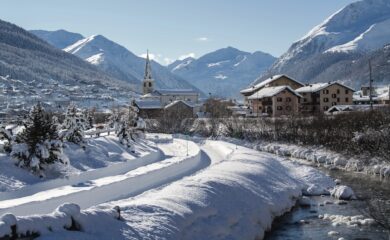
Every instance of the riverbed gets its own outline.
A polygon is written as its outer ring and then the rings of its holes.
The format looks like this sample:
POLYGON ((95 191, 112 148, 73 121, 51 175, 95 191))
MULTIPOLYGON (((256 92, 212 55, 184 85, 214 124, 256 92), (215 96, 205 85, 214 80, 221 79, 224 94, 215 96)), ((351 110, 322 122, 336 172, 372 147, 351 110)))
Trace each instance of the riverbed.
POLYGON ((390 240, 390 182, 385 180, 380 180, 379 177, 369 176, 364 173, 345 172, 340 170, 332 170, 322 167, 320 169, 330 175, 332 178, 337 179, 344 185, 350 186, 354 191, 358 199, 356 200, 341 202, 334 198, 329 196, 320 196, 310 197, 311 201, 311 205, 306 207, 296 206, 288 213, 277 219, 274 223, 271 231, 266 235, 265 239, 269 240, 324 239, 350 239, 361 240, 365 239, 380 240, 390 240), (325 214, 332 215, 353 216, 357 216, 361 215, 363 219, 372 218, 378 221, 374 224, 360 225, 362 224, 351 224, 339 222, 337 224, 327 219, 322 218, 325 214))

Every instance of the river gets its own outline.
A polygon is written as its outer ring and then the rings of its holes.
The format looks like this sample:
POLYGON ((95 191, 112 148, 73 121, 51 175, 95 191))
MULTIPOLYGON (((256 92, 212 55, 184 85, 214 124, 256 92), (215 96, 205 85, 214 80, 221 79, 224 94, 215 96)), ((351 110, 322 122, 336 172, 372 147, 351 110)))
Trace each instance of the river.
POLYGON ((390 240, 390 181, 382 180, 374 176, 369 176, 364 173, 347 172, 339 170, 330 170, 326 168, 319 168, 335 179, 339 179, 343 185, 350 186, 354 191, 358 200, 347 201, 346 204, 337 204, 337 200, 329 196, 321 196, 311 197, 312 203, 310 207, 304 207, 296 206, 288 213, 277 219, 274 223, 271 231, 266 234, 265 240, 282 240, 313 239, 318 240, 322 239, 369 240, 390 240), (366 218, 374 218, 378 223, 371 225, 364 225, 350 226, 346 224, 334 224, 329 220, 325 220, 318 217, 326 214, 352 216, 362 215, 366 218))

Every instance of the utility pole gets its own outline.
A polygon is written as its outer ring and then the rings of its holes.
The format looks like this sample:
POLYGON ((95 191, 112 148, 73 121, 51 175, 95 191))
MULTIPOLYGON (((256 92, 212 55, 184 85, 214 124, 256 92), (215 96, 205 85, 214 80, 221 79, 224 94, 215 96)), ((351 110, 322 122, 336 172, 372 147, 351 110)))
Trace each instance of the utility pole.
POLYGON ((388 98, 388 103, 390 106, 390 86, 389 84, 388 90, 388 94, 389 100, 388 98))
POLYGON ((373 87, 372 85, 373 81, 372 76, 372 72, 371 59, 369 59, 369 89, 370 87, 369 91, 370 95, 369 94, 370 102, 370 108, 372 112, 373 110, 373 92, 372 87, 373 87))

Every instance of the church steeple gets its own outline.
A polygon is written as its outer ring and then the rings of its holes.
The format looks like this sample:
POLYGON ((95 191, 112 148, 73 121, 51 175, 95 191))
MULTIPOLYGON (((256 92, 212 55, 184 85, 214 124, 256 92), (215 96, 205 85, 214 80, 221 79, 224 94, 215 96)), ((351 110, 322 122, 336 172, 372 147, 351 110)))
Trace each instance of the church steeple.
POLYGON ((152 77, 151 63, 150 62, 148 51, 147 52, 146 61, 144 78, 143 81, 143 94, 147 94, 153 92, 154 90, 154 81, 152 77))

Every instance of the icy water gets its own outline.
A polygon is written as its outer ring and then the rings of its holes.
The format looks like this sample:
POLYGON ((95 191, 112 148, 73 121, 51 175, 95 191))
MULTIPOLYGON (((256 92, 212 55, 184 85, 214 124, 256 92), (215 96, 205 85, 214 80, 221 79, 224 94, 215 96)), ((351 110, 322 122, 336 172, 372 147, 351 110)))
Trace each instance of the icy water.
POLYGON ((333 226, 330 220, 321 219, 317 216, 326 214, 350 216, 363 215, 368 218, 374 216, 384 222, 390 223, 390 181, 381 181, 377 178, 368 176, 362 173, 351 173, 334 170, 331 171, 324 168, 323 170, 335 179, 340 179, 342 184, 352 187, 359 200, 349 201, 343 205, 336 204, 337 200, 329 196, 321 197, 311 197, 313 204, 309 207, 296 207, 290 212, 275 221, 271 231, 265 237, 266 240, 284 240, 313 239, 317 240, 324 239, 338 239, 343 238, 347 240, 364 240, 368 239, 375 240, 390 240, 390 230, 380 224, 368 226, 356 226, 352 227, 345 224, 337 226, 333 226), (338 235, 330 236, 328 233, 332 231, 338 232, 338 235), (332 202, 332 204, 324 204, 324 202, 332 202), (372 204, 377 202, 380 201, 380 204, 372 204))

